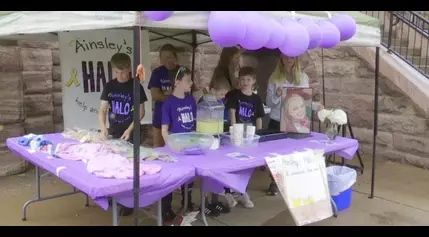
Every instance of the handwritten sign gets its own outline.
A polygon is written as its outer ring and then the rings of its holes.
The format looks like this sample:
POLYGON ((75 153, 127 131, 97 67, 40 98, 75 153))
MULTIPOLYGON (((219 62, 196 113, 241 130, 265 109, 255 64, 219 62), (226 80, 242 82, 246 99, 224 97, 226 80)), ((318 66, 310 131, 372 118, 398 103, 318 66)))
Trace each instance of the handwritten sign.
POLYGON ((298 226, 305 225, 325 219, 333 215, 328 186, 325 162, 323 150, 310 150, 303 152, 299 152, 288 155, 277 155, 265 158, 268 166, 272 174, 281 194, 295 221, 298 226))
MULTIPOLYGON (((60 46, 61 73, 62 77, 64 127, 68 128, 77 127, 87 129, 99 129, 98 114, 100 103, 100 97, 106 83, 114 78, 112 71, 112 66, 110 60, 115 53, 127 53, 133 61, 133 32, 130 30, 96 30, 94 31, 83 31, 63 32, 59 34, 60 46)), ((141 63, 150 69, 149 44, 149 36, 147 31, 142 31, 142 40, 141 44, 142 50, 142 58, 141 63)), ((147 90, 146 93, 149 102, 145 103, 145 117, 142 124, 150 124, 152 120, 152 106, 150 94, 147 90)), ((150 72, 146 72, 146 76, 150 78, 150 72)), ((146 91, 147 87, 146 82, 143 86, 146 91)))

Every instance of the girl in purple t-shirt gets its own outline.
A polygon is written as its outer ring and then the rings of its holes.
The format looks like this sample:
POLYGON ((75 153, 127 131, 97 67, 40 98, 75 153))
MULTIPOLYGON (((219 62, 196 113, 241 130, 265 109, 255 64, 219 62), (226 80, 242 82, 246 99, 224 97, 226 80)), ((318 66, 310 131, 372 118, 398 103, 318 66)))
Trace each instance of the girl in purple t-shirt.
MULTIPOLYGON (((161 131, 163 139, 166 141, 169 134, 174 133, 190 132, 195 130, 196 124, 196 103, 194 97, 189 95, 193 83, 191 79, 191 71, 187 68, 183 66, 179 68, 173 83, 174 88, 172 94, 166 98, 162 106, 162 114, 161 125, 162 123, 161 131)), ((162 209, 164 222, 174 221, 176 214, 171 210, 172 192, 162 199, 162 209)), ((195 206, 191 200, 191 190, 193 183, 188 184, 189 189, 188 194, 188 211, 192 211, 195 206)), ((182 206, 184 206, 184 186, 182 186, 182 206)))

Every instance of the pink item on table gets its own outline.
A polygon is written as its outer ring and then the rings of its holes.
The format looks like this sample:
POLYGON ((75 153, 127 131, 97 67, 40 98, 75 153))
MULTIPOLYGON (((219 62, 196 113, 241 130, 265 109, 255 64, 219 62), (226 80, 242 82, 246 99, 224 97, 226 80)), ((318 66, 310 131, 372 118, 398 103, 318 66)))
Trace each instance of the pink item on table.
POLYGON ((56 145, 54 156, 67 160, 76 160, 74 161, 83 160, 89 160, 95 157, 100 156, 104 156, 112 152, 112 151, 109 147, 102 144, 88 143, 60 143, 56 145))
MULTIPOLYGON (((132 179, 134 175, 133 163, 123 156, 113 153, 109 153, 103 156, 98 156, 88 160, 87 167, 87 171, 97 176, 97 177, 119 179, 132 179)), ((161 167, 157 165, 142 165, 141 163, 140 168, 139 176, 145 175, 152 175, 161 171, 161 167)))

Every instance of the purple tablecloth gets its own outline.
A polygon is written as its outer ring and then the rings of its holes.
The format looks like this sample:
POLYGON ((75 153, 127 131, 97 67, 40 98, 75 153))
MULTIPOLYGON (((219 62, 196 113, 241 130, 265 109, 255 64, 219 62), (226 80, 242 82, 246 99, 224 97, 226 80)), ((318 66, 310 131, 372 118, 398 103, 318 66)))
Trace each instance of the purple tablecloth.
MULTIPOLYGON (((57 167, 66 167, 59 171, 58 175, 61 179, 85 193, 89 195, 99 206, 106 210, 108 207, 107 197, 114 197, 117 202, 128 207, 133 207, 133 179, 124 180, 99 178, 94 175, 87 172, 85 165, 82 161, 73 161, 54 158, 49 159, 47 153, 38 152, 30 153, 27 148, 17 144, 17 138, 10 138, 5 142, 9 149, 35 165, 53 174, 57 174, 57 167)), ((143 176, 140 179, 140 207, 148 206, 195 177, 195 168, 192 166, 180 161, 173 163, 154 161, 152 162, 162 166, 162 170, 157 175, 143 176)), ((45 138, 55 144, 72 140, 66 139, 60 134, 45 134, 45 138)))
MULTIPOLYGON (((228 187, 241 193, 245 192, 247 186, 253 172, 254 168, 266 165, 264 157, 273 156, 269 153, 288 154, 298 151, 303 151, 306 149, 323 149, 326 154, 334 153, 346 159, 352 159, 358 148, 358 141, 354 139, 339 137, 332 143, 328 143, 326 135, 318 133, 312 133, 312 136, 304 139, 285 139, 260 143, 256 148, 248 148, 242 149, 234 147, 222 147, 217 150, 209 151, 205 156, 195 156, 175 155, 179 160, 195 167, 197 175, 203 177, 203 189, 207 191, 215 192, 219 193, 223 191, 223 186, 228 187), (254 159, 242 160, 231 158, 225 155, 232 152, 238 152, 255 158, 254 159)), ((173 154, 168 147, 156 148, 161 151, 173 154)))

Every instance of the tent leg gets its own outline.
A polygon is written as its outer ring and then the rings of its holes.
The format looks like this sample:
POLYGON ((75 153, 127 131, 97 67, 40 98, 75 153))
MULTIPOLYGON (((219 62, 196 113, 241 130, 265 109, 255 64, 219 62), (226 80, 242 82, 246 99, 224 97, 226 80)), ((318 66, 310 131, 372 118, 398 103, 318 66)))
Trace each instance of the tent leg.
POLYGON ((372 162, 372 166, 371 185, 371 189, 369 198, 373 198, 374 196, 375 175, 376 157, 376 142, 378 126, 378 108, 379 86, 379 63, 380 51, 380 47, 376 47, 375 68, 375 83, 374 94, 375 92, 374 99, 374 111, 373 132, 373 143, 372 162))
MULTIPOLYGON (((140 185, 139 181, 140 175, 140 137, 140 97, 141 99, 140 90, 141 85, 139 80, 135 78, 133 86, 133 92, 134 96, 133 101, 134 110, 133 115, 133 121, 134 125, 133 130, 133 165, 134 170, 133 183, 134 205, 134 215, 133 220, 134 226, 138 226, 139 222, 139 195, 140 185)), ((132 76, 136 75, 136 70, 141 60, 141 54, 140 56, 141 48, 141 26, 133 26, 133 61, 132 76)))
POLYGON ((194 77, 195 71, 194 73, 195 65, 195 59, 196 49, 198 45, 197 42, 197 32, 194 30, 191 31, 192 37, 192 45, 191 43, 192 49, 191 69, 192 73, 191 75, 191 79, 194 83, 194 77))

